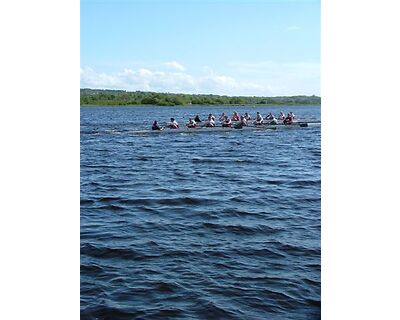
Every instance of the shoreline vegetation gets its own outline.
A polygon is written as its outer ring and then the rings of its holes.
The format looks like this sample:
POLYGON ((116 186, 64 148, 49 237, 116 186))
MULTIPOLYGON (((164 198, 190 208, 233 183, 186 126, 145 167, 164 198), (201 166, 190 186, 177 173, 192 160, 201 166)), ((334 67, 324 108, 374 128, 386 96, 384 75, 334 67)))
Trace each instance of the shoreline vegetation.
POLYGON ((147 92, 141 91, 130 92, 122 90, 108 90, 84 88, 80 90, 80 106, 129 106, 138 105, 177 106, 200 105, 230 105, 234 106, 243 105, 321 105, 321 98, 315 95, 309 96, 302 95, 294 96, 279 96, 273 97, 251 96, 233 96, 206 94, 190 94, 168 93, 147 92))

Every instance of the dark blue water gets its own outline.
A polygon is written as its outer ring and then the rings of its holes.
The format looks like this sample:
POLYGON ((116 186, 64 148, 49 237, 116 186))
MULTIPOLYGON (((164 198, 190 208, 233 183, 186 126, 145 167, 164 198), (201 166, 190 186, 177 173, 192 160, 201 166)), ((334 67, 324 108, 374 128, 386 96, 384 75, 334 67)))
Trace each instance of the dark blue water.
POLYGON ((280 107, 250 107, 81 107, 81 319, 320 319, 320 128, 305 128, 259 131, 247 131, 165 134, 135 134, 134 130, 149 127, 154 119, 165 122, 172 116, 182 123, 190 116, 234 111, 266 114, 270 111, 293 111, 299 118, 320 119, 320 108, 316 106, 280 107))

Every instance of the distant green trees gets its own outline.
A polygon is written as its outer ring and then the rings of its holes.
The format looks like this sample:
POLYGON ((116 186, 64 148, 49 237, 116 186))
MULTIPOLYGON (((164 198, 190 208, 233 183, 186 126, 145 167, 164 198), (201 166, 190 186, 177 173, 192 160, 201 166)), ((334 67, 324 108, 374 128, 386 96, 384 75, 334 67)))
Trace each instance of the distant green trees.
POLYGON ((206 95, 163 93, 137 91, 133 92, 129 92, 120 90, 80 89, 80 102, 82 106, 91 105, 156 105, 163 106, 186 105, 275 105, 321 105, 321 98, 317 96, 295 96, 273 97, 262 97, 232 96, 234 97, 215 95, 206 95))

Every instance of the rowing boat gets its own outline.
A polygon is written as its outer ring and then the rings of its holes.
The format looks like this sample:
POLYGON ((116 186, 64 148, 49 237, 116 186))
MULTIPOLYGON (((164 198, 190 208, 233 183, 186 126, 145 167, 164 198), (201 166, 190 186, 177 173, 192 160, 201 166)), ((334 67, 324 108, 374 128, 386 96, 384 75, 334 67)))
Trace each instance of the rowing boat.
POLYGON ((190 128, 184 127, 176 129, 165 128, 162 130, 138 130, 133 132, 137 134, 158 133, 186 133, 209 132, 220 132, 243 131, 258 131, 273 130, 282 129, 299 128, 318 127, 321 125, 321 121, 311 120, 309 121, 297 121, 289 125, 286 125, 282 123, 274 124, 268 124, 258 125, 250 124, 241 128, 235 128, 234 125, 231 127, 223 127, 219 125, 214 127, 198 126, 194 128, 190 128))

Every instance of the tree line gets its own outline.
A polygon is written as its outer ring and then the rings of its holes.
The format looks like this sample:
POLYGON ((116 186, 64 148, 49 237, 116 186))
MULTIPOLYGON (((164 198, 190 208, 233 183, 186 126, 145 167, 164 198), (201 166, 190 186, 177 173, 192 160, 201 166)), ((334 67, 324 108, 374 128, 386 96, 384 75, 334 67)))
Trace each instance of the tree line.
POLYGON ((164 106, 187 105, 321 105, 321 98, 315 95, 309 96, 300 95, 296 96, 259 97, 253 96, 232 96, 205 94, 184 94, 168 93, 146 92, 141 91, 129 92, 122 90, 111 90, 89 89, 80 89, 80 103, 82 106, 99 105, 110 105, 114 106, 135 105, 153 105, 164 106))

